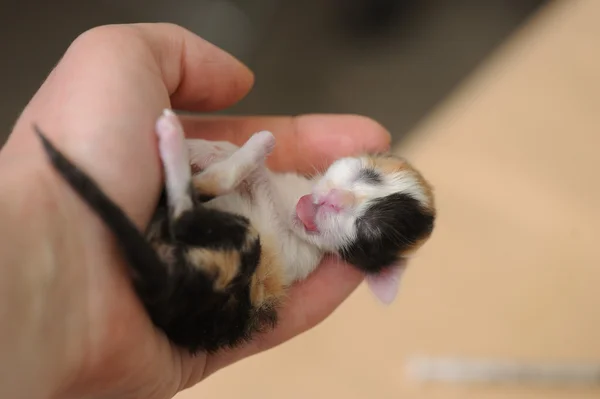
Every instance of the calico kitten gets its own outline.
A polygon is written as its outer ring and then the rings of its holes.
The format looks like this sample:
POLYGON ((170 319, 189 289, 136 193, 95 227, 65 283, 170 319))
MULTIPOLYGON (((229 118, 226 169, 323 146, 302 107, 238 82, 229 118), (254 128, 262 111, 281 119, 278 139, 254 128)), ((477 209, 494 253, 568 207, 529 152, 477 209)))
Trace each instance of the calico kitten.
POLYGON ((326 252, 336 254, 364 272, 370 288, 381 301, 392 302, 407 257, 426 242, 434 227, 435 207, 431 188, 421 175, 404 160, 392 155, 369 155, 339 159, 324 174, 311 179, 293 173, 275 174, 266 167, 265 160, 275 146, 275 137, 268 131, 256 133, 241 148, 229 143, 186 138, 176 114, 166 109, 155 125, 165 178, 164 191, 148 230, 144 235, 90 177, 74 165, 51 144, 39 128, 35 127, 54 168, 103 220, 115 235, 128 262, 134 287, 152 320, 172 342, 191 351, 213 351, 247 342, 254 334, 276 326, 278 310, 290 285, 307 277, 317 266, 326 252))

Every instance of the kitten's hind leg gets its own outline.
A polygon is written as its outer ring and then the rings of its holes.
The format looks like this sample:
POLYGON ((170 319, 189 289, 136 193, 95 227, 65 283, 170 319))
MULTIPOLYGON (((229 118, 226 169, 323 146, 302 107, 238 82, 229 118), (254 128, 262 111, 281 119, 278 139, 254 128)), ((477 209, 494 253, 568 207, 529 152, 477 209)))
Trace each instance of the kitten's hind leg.
POLYGON ((202 197, 211 198, 227 194, 236 189, 242 181, 246 180, 252 173, 264 165, 265 158, 273 151, 275 143, 275 139, 272 133, 267 131, 262 131, 255 134, 241 147, 227 158, 212 164, 207 167, 204 171, 193 177, 193 186, 202 197))
POLYGON ((163 113, 156 122, 156 131, 159 141, 159 151, 164 170, 167 201, 170 210, 171 218, 176 219, 183 213, 192 209, 194 205, 192 197, 192 175, 188 151, 182 126, 177 117, 171 110, 165 109, 163 113))

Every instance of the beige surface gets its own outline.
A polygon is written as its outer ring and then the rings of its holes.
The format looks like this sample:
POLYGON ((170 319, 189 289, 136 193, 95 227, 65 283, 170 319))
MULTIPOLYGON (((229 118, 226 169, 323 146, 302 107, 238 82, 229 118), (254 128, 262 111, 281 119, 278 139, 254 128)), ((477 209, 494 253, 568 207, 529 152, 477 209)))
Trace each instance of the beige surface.
POLYGON ((596 153, 600 142, 600 0, 567 0, 548 7, 520 32, 449 101, 418 129, 412 141, 399 150, 417 164, 437 188, 439 219, 436 233, 407 273, 400 299, 389 309, 380 308, 362 287, 324 324, 288 344, 224 370, 177 398, 399 398, 600 398, 600 390, 584 389, 559 390, 441 385, 420 386, 405 377, 404 362, 410 354, 451 355, 548 360, 600 360, 600 243, 600 182, 600 159, 596 153))

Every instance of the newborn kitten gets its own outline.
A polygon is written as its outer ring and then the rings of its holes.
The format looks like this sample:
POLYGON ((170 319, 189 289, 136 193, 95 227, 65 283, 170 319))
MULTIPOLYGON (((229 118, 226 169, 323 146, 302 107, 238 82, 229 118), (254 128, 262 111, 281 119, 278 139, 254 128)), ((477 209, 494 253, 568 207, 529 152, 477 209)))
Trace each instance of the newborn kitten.
POLYGON ((310 179, 293 173, 275 174, 266 167, 265 160, 275 146, 275 137, 266 130, 255 134, 240 148, 230 143, 185 138, 182 126, 173 111, 165 110, 155 126, 165 178, 165 190, 153 218, 144 236, 113 201, 108 198, 93 180, 75 166, 53 146, 39 129, 35 128, 55 169, 104 221, 115 235, 128 261, 133 284, 151 319, 171 341, 193 352, 201 350, 211 352, 224 347, 232 347, 251 339, 255 333, 274 327, 277 321, 277 312, 291 284, 307 277, 317 266, 325 253, 335 254, 364 272, 370 288, 379 299, 388 304, 394 299, 406 258, 426 242, 434 228, 435 212, 432 190, 420 174, 405 161, 392 155, 368 155, 338 159, 323 175, 310 179))

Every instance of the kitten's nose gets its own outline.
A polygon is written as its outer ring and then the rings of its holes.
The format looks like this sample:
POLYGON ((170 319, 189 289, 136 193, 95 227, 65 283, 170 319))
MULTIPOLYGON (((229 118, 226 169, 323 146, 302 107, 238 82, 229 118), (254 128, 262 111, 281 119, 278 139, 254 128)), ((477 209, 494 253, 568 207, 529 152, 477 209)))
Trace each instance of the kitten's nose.
POLYGON ((329 206, 335 208, 333 209, 339 210, 353 206, 355 202, 355 196, 352 192, 348 190, 338 189, 331 189, 324 195, 317 198, 317 204, 322 206, 323 205, 329 206))

